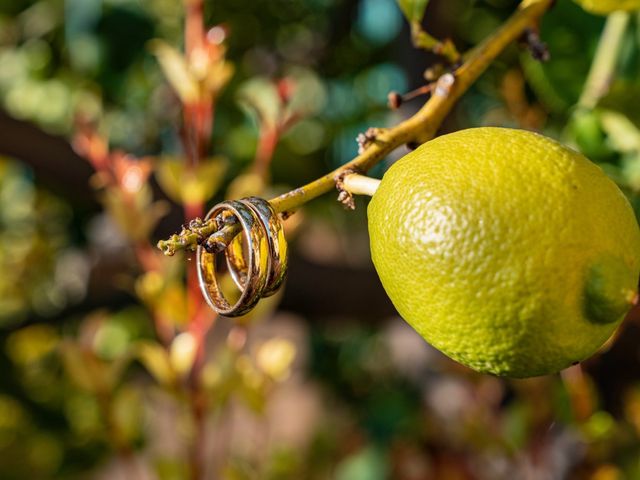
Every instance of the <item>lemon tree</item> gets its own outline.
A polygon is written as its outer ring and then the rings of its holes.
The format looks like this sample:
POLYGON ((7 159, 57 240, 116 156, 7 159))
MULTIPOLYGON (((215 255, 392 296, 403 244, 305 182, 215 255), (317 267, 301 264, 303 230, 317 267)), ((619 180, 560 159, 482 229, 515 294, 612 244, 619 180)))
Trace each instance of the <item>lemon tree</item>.
POLYGON ((610 337, 634 301, 640 267, 640 232, 632 209, 618 187, 595 165, 582 155, 540 135, 521 130, 498 128, 476 128, 449 134, 430 141, 397 162, 386 173, 368 208, 372 259, 384 287, 400 314, 430 343, 454 359, 478 371, 525 378, 555 372, 590 356, 610 337))

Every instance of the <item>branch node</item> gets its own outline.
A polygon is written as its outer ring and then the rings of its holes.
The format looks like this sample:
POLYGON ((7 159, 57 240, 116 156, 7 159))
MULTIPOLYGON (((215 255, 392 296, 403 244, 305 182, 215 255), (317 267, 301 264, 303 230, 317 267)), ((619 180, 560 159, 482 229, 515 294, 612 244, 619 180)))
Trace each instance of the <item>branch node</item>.
POLYGON ((337 199, 341 203, 345 209, 350 210, 355 210, 355 202, 353 196, 353 194, 346 190, 344 184, 344 178, 348 175, 361 173, 356 169, 349 168, 343 171, 335 178, 335 186, 339 193, 337 199))
POLYGON ((455 82, 455 77, 453 73, 446 73, 439 78, 437 82, 434 94, 438 96, 444 96, 444 97, 448 96, 455 82))
POLYGON ((347 190, 343 190, 341 191, 340 191, 337 198, 338 202, 340 202, 346 210, 355 210, 355 202, 352 194, 346 191, 347 190))
POLYGON ((358 154, 363 154, 366 150, 370 146, 378 141, 379 136, 385 129, 370 127, 366 132, 358 134, 356 140, 358 144, 358 154))

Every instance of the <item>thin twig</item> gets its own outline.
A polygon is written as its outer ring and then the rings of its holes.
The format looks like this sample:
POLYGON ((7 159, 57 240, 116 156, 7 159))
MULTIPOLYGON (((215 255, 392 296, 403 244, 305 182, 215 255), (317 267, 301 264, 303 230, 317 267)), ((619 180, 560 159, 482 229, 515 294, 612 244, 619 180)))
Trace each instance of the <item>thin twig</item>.
POLYGON ((415 47, 443 56, 450 64, 455 65, 460 61, 461 56, 454 44, 450 39, 440 40, 434 37, 424 30, 419 22, 415 21, 411 23, 411 32, 412 42, 415 47))
MULTIPOLYGON (((409 143, 423 143, 434 137, 443 120, 461 96, 467 90, 506 47, 521 36, 526 29, 535 24, 551 5, 554 0, 524 0, 516 11, 501 27, 482 43, 465 54, 463 64, 453 72, 442 75, 438 80, 433 94, 416 114, 392 128, 381 130, 374 141, 369 143, 368 147, 353 160, 333 171, 303 186, 270 200, 275 210, 280 213, 289 214, 307 202, 333 189, 337 178, 345 171, 350 170, 365 172, 385 158, 388 154, 400 146, 409 143)), ((167 240, 159 242, 158 247, 168 254, 185 249, 194 249, 197 244, 204 241, 201 236, 204 231, 212 233, 217 229, 209 222, 200 227, 198 234, 186 231, 167 240)), ((230 240, 241 230, 238 224, 226 226, 215 236, 230 240)))
POLYGON ((618 62, 620 50, 623 43, 623 39, 629 22, 630 16, 628 12, 619 11, 613 13, 608 16, 604 29, 600 38, 596 52, 580 98, 578 102, 578 106, 588 109, 594 108, 602 97, 608 92, 614 76, 614 71, 618 62))

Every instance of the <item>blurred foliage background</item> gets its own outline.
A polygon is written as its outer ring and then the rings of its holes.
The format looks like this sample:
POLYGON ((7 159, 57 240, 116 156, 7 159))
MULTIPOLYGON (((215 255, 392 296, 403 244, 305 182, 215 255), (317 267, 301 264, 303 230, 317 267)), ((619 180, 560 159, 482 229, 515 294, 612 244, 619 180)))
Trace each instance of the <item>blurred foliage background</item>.
MULTIPOLYGON (((331 196, 316 200, 286 223, 292 245, 291 274, 283 293, 261 304, 243 326, 211 317, 188 279, 188 256, 163 257, 152 246, 209 203, 253 191, 268 196, 302 184, 350 160, 357 152, 356 136, 371 126, 393 125, 419 108, 422 100, 414 100, 393 111, 386 106, 389 91, 406 92, 425 84, 423 73, 438 57, 412 48, 408 26, 394 0, 214 0, 205 2, 208 49, 204 64, 217 72, 206 92, 215 107, 206 153, 195 166, 184 151, 186 90, 182 52, 186 3, 173 0, 3 0, 0 4, 0 314, 0 475, 2 479, 181 479, 185 478, 374 480, 381 479, 640 479, 640 314, 632 312, 617 336, 598 357, 555 376, 516 381, 475 374, 433 350, 395 314, 370 264, 363 199, 355 212, 345 212, 331 196)), ((580 99, 606 18, 587 14, 569 0, 559 0, 542 22, 540 34, 552 57, 544 64, 514 44, 468 92, 442 127, 444 132, 483 124, 538 129, 575 147, 603 166, 640 209, 640 32, 637 14, 628 18, 609 92, 589 106, 580 99)), ((460 51, 474 45, 500 25, 518 4, 512 0, 431 0, 424 25, 435 37, 452 38, 460 51)), ((377 176, 403 151, 373 171, 377 176)))

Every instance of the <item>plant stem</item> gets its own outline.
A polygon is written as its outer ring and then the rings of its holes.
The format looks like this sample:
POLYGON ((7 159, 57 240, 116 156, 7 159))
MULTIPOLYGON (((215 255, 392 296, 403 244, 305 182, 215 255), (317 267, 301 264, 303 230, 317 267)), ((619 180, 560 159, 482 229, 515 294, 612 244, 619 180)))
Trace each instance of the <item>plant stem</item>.
MULTIPOLYGON (((187 385, 190 408, 194 429, 194 436, 188 452, 188 458, 191 480, 202 480, 205 476, 206 427, 205 429, 206 412, 201 385, 201 371, 205 361, 205 347, 206 335, 213 322, 207 319, 208 314, 199 287, 196 265, 194 261, 187 266, 187 294, 190 319, 188 329, 193 335, 196 341, 196 357, 192 367, 187 385)), ((184 150, 190 161, 188 166, 195 171, 205 155, 210 142, 213 125, 214 99, 211 94, 203 92, 201 96, 195 103, 185 104, 183 108, 185 137, 184 150)), ((185 54, 189 62, 195 56, 205 53, 204 0, 187 0, 185 22, 185 54)), ((186 222, 203 215, 204 202, 185 203, 184 211, 186 222)))
POLYGON ((595 107, 600 99, 607 93, 609 89, 614 76, 614 70, 618 61, 620 50, 623 44, 623 40, 630 18, 629 13, 621 11, 617 11, 608 16, 604 29, 600 38, 596 52, 580 98, 578 102, 578 107, 583 107, 587 109, 591 109, 595 107))
POLYGON ((343 189, 351 194, 373 196, 382 181, 377 179, 357 174, 348 174, 342 180, 342 185, 343 189))
MULTIPOLYGON (((470 87, 492 62, 507 46, 520 37, 525 30, 535 24, 551 5, 554 0, 524 0, 514 14, 493 34, 463 56, 464 63, 452 73, 448 73, 440 77, 433 94, 416 114, 392 128, 378 131, 375 138, 361 154, 341 167, 303 186, 270 200, 276 212, 290 214, 305 203, 333 189, 337 178, 348 170, 365 172, 385 158, 388 154, 400 146, 409 143, 423 143, 434 137, 443 120, 464 92, 470 87)), ((217 229, 209 222, 197 233, 187 229, 165 241, 160 241, 157 246, 167 254, 183 249, 193 250, 199 242, 207 240, 200 235, 206 232, 214 233, 217 229)), ((228 224, 216 233, 216 239, 222 242, 233 239, 240 230, 239 224, 228 224)))
POLYGON ((453 43, 450 39, 440 40, 434 37, 424 30, 419 22, 413 21, 415 22, 411 22, 411 33, 413 45, 417 48, 423 49, 445 57, 450 64, 455 64, 460 60, 461 56, 453 43))

